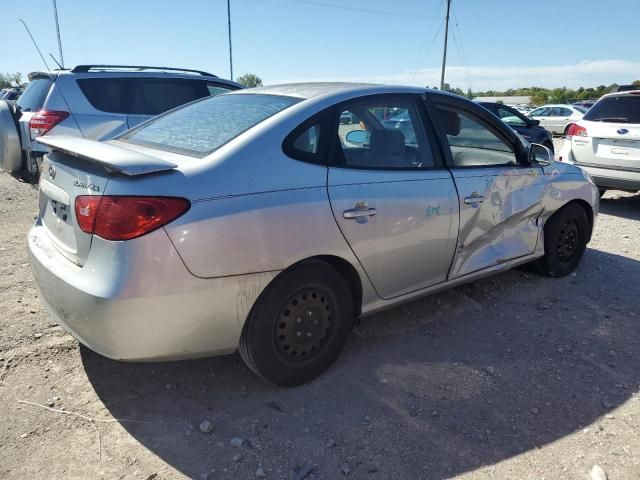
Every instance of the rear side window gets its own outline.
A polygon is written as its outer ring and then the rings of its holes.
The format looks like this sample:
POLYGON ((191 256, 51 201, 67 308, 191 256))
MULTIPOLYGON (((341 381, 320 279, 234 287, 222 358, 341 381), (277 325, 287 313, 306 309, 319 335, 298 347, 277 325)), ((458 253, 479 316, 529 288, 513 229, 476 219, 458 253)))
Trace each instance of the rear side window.
POLYGON ((77 80, 79 87, 91 105, 96 109, 105 112, 123 114, 127 113, 125 94, 128 88, 127 79, 119 78, 87 78, 77 80))
POLYGON ((140 78, 141 79, 131 79, 132 93, 131 109, 129 113, 145 115, 158 115, 179 106, 201 98, 209 96, 209 91, 206 84, 201 81, 189 80, 140 78))
POLYGON ((52 80, 48 78, 38 78, 31 81, 26 88, 23 94, 19 98, 16 103, 20 107, 22 111, 39 111, 43 106, 52 84, 52 80))
POLYGON ((155 116, 182 105, 201 98, 229 92, 232 88, 200 80, 168 78, 85 78, 77 81, 80 88, 91 105, 98 110, 109 113, 146 115, 155 116))
POLYGON ((188 105, 152 120, 124 134, 119 140, 162 150, 173 151, 197 157, 204 157, 242 133, 275 114, 298 102, 296 98, 272 95, 244 94, 216 96, 188 105))
POLYGON ((590 108, 584 117, 585 120, 592 121, 596 121, 614 123, 629 123, 640 124, 640 96, 632 95, 616 96, 603 98, 590 108))

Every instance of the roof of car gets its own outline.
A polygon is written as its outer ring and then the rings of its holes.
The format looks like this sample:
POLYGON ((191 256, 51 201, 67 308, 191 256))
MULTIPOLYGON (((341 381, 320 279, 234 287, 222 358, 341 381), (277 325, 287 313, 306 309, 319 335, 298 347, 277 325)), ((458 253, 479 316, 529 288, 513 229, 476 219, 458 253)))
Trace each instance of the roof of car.
POLYGON ((546 104, 541 106, 534 108, 536 109, 545 108, 556 107, 573 108, 577 107, 575 105, 567 104, 546 104))
POLYGON ((631 96, 635 96, 640 95, 640 88, 639 86, 637 90, 626 91, 614 92, 603 95, 601 98, 610 97, 631 96))
POLYGON ((249 93, 279 95, 305 99, 333 93, 352 91, 370 91, 370 93, 410 93, 425 92, 424 88, 401 86, 392 86, 362 83, 334 82, 310 82, 308 83, 294 83, 259 87, 243 90, 237 93, 249 93))

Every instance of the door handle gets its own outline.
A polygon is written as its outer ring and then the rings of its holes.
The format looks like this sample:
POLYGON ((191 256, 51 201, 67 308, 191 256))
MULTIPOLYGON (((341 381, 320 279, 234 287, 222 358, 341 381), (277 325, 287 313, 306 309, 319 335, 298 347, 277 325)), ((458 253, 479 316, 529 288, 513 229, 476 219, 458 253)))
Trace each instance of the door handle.
POLYGON ((343 212, 343 217, 346 219, 355 219, 365 217, 369 217, 374 216, 378 213, 375 208, 370 208, 366 209, 357 209, 347 210, 343 212))
POLYGON ((374 208, 369 208, 366 202, 360 202, 356 204, 354 209, 347 210, 343 212, 343 217, 346 219, 361 219, 365 217, 369 217, 377 215, 377 210, 374 208))
POLYGON ((485 197, 480 195, 479 196, 477 192, 473 192, 470 196, 464 198, 464 203, 467 204, 473 204, 482 203, 485 199, 485 197))

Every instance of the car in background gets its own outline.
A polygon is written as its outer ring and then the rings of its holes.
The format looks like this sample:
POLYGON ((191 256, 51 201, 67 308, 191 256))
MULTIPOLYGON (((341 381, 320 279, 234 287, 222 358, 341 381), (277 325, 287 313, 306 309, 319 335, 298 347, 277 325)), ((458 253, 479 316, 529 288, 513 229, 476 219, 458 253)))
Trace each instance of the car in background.
POLYGON ((525 138, 529 142, 543 145, 548 148, 553 152, 554 148, 552 134, 547 130, 540 126, 540 121, 528 117, 519 112, 516 108, 502 104, 490 102, 477 102, 487 109, 525 138))
POLYGON ((241 85, 202 71, 162 67, 101 65, 81 65, 69 70, 57 70, 53 72, 34 72, 29 74, 29 85, 16 102, 17 109, 0 100, 0 168, 31 182, 37 182, 43 155, 48 151, 47 147, 34 141, 37 137, 45 135, 69 135, 98 140, 109 139, 161 113, 198 99, 240 89, 241 85))
POLYGON ((553 104, 555 105, 546 105, 538 108, 529 113, 529 117, 541 121, 539 125, 557 135, 566 135, 568 126, 582 118, 587 109, 571 105, 553 104))
POLYGON ((44 303, 58 323, 88 347, 117 360, 156 361, 239 352, 248 367, 261 377, 279 385, 298 385, 310 381, 330 367, 346 344, 355 319, 435 292, 533 261, 538 272, 553 277, 568 275, 578 266, 590 238, 599 200, 597 189, 582 169, 553 161, 547 148, 529 143, 483 107, 457 95, 414 87, 353 84, 309 83, 252 88, 200 100, 163 114, 107 142, 45 134, 37 139, 53 150, 44 158, 38 216, 27 237, 29 260, 44 303), (394 124, 384 124, 387 112, 404 117, 416 136, 411 141, 394 124), (341 113, 350 112, 359 120, 359 129, 339 129, 341 113))
POLYGON ((340 124, 343 125, 349 125, 353 124, 358 122, 357 121, 353 115, 349 112, 342 112, 340 118, 340 124))
POLYGON ((583 118, 570 126, 564 146, 559 156, 559 160, 580 166, 590 174, 602 195, 608 189, 616 189, 634 192, 640 191, 640 90, 606 94, 586 113, 583 118))
POLYGON ((579 101, 572 104, 574 106, 583 108, 587 110, 593 106, 596 102, 598 100, 585 100, 583 101, 579 101))
POLYGON ((381 120, 381 124, 386 128, 392 129, 396 129, 402 132, 405 138, 406 144, 415 144, 417 140, 415 131, 414 131, 412 122, 408 110, 404 109, 395 109, 392 116, 386 119, 381 120))
POLYGON ((0 94, 0 100, 9 100, 14 101, 18 99, 25 89, 21 88, 6 88, 8 89, 3 89, 1 93, 0 94))

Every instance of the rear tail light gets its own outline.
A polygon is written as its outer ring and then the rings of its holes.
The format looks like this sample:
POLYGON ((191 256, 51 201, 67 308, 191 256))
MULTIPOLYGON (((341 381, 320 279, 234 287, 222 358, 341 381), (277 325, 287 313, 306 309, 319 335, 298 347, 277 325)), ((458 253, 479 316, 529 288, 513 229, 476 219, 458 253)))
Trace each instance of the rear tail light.
POLYGON ((567 137, 577 136, 586 137, 588 136, 586 128, 579 125, 575 123, 571 124, 567 132, 567 137))
POLYGON ((69 116, 69 112, 63 111, 56 111, 40 110, 31 117, 29 124, 31 141, 38 137, 44 135, 55 126, 69 116))
POLYGON ((90 195, 76 197, 75 202, 76 219, 81 230, 86 233, 96 235, 105 239, 114 241, 127 240, 142 236, 167 224, 185 213, 190 207, 190 203, 187 199, 174 197, 103 196, 90 195))

